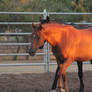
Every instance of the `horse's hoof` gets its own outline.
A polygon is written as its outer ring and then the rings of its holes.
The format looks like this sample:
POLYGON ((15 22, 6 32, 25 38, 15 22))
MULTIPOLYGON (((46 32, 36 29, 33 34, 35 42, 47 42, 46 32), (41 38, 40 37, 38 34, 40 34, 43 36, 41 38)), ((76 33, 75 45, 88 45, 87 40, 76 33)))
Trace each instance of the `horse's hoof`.
POLYGON ((78 91, 81 92, 85 92, 83 91, 78 91))
POLYGON ((79 92, 84 92, 84 90, 79 90, 79 92))
POLYGON ((56 90, 50 90, 50 92, 56 92, 56 90))
POLYGON ((85 92, 83 91, 78 91, 81 92, 85 92))
POLYGON ((65 89, 61 88, 60 91, 61 92, 65 92, 65 89))

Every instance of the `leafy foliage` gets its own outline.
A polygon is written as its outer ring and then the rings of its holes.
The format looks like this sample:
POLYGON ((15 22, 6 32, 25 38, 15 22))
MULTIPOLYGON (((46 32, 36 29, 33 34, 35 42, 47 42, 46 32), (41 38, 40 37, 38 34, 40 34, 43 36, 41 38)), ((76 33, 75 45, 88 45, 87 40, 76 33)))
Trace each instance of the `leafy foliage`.
MULTIPOLYGON (((16 12, 14 11, 20 12, 18 11, 32 12, 43 11, 45 9, 49 12, 92 12, 92 0, 4 0, 0 0, 0 11, 8 11, 9 13, 9 11, 13 12, 11 11, 16 12), (75 2, 77 1, 77 3, 75 2)), ((24 21, 26 22, 29 21, 27 22, 32 21, 38 21, 40 15, 34 15, 36 16, 32 15, 0 15, 0 21, 24 21)), ((80 16, 76 15, 78 16, 74 15, 61 15, 63 16, 59 15, 52 15, 51 17, 52 19, 56 19, 56 20, 65 22, 66 21, 84 21, 82 20, 88 21, 92 21, 92 17, 91 16, 83 15, 84 16, 80 15, 82 16, 78 15, 80 16)), ((23 28, 24 30, 24 27, 20 27, 23 28)), ((19 27, 18 25, 17 27, 19 27)))

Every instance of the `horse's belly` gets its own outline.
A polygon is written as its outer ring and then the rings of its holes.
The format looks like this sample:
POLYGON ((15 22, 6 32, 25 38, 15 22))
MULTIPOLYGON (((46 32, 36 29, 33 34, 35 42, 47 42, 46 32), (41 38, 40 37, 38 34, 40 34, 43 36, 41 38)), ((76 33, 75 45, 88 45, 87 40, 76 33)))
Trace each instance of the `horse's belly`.
POLYGON ((76 57, 75 61, 88 61, 92 59, 88 57, 76 57))
POLYGON ((79 52, 78 50, 75 56, 78 60, 84 61, 92 59, 92 48, 85 48, 83 49, 83 48, 79 50, 79 52))

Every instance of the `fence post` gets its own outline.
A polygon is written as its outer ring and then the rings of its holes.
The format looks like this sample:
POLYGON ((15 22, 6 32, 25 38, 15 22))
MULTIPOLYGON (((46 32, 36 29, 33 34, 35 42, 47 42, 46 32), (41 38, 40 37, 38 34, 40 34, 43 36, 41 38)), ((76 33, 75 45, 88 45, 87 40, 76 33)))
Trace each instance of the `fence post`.
POLYGON ((48 73, 49 71, 50 63, 49 65, 50 61, 50 46, 48 42, 47 45, 47 69, 48 73))
POLYGON ((44 9, 43 14, 43 18, 45 21, 48 15, 47 11, 45 10, 47 9, 44 9))
MULTIPOLYGON (((47 72, 47 43, 45 43, 44 48, 44 54, 45 52, 44 59, 44 64, 45 62, 44 68, 44 72, 47 72)), ((47 13, 45 8, 44 10, 43 13, 43 19, 46 20, 47 13)))
POLYGON ((44 72, 47 72, 47 41, 44 45, 44 72))
MULTIPOLYGON (((45 67, 44 65, 44 70, 45 72, 49 71, 49 66, 50 58, 49 49, 49 45, 46 41, 45 45, 44 50, 45 55, 44 58, 45 67)), ((47 9, 44 9, 43 14, 43 18, 45 21, 48 15, 47 11, 45 10, 47 9)))
MULTIPOLYGON (((47 72, 47 41, 44 45, 44 72, 47 72)), ((44 10, 43 13, 43 19, 46 20, 47 13, 45 8, 44 10)))

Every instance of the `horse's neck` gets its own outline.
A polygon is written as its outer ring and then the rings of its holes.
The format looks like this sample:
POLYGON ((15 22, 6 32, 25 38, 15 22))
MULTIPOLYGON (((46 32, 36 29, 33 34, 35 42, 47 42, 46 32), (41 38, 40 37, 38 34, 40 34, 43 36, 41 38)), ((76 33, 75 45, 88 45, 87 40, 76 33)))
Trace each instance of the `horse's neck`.
POLYGON ((53 28, 49 29, 48 29, 46 33, 46 38, 47 42, 48 42, 53 46, 54 46, 61 40, 61 36, 62 36, 60 31, 59 30, 61 29, 56 30, 53 28))
MULTIPOLYGON (((75 30, 73 27, 72 29, 70 25, 70 27, 68 26, 63 26, 59 24, 60 25, 56 24, 47 24, 46 26, 45 24, 46 30, 46 40, 53 46, 54 46, 58 43, 59 45, 60 42, 64 42, 64 39, 65 41, 67 37, 70 36, 71 39, 71 36, 75 36, 71 34, 74 34, 75 30)), ((68 39, 69 39, 69 38, 68 37, 68 39)))

